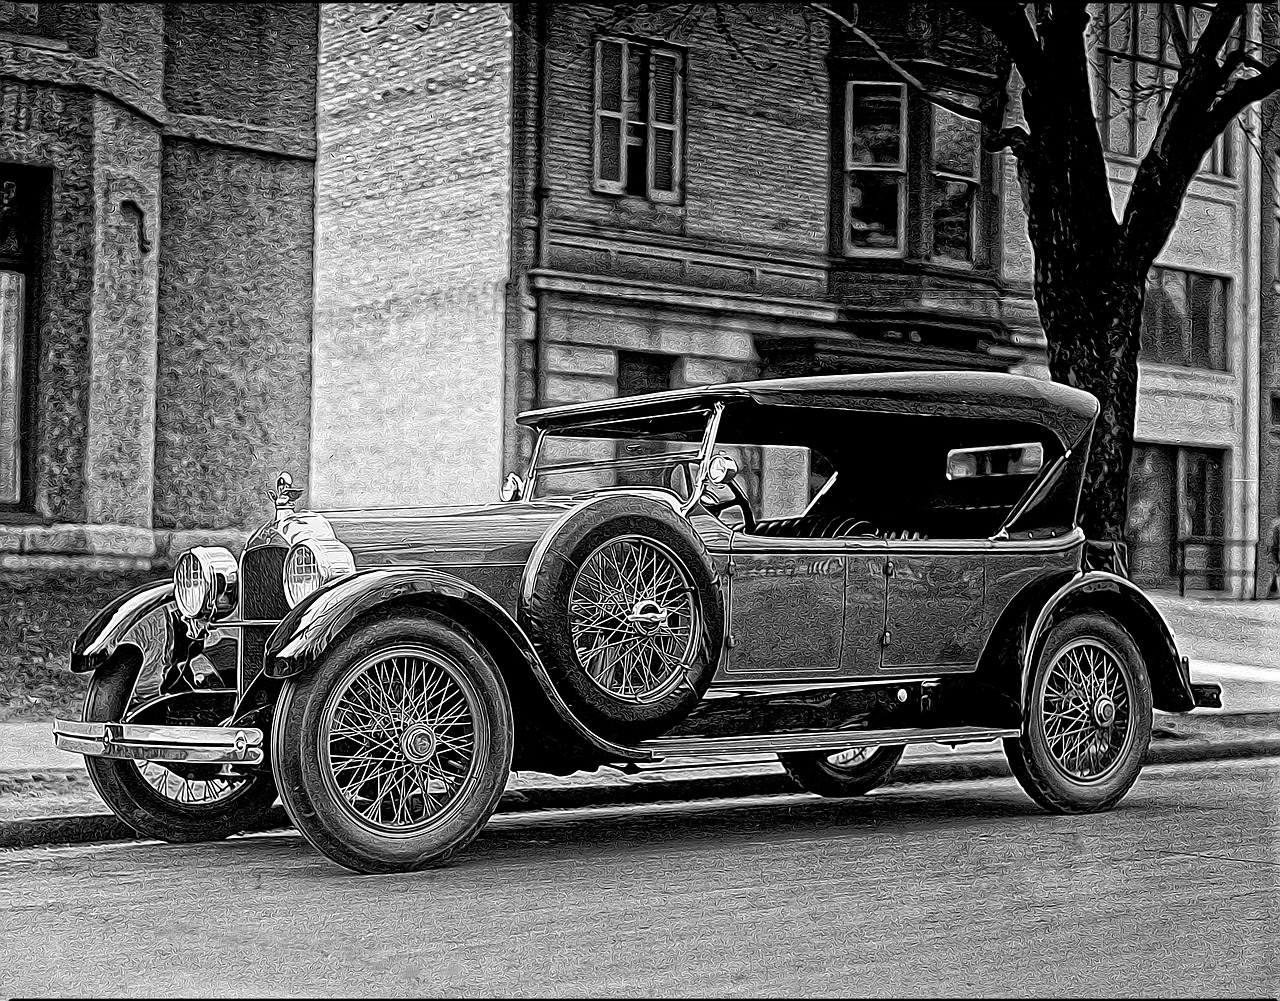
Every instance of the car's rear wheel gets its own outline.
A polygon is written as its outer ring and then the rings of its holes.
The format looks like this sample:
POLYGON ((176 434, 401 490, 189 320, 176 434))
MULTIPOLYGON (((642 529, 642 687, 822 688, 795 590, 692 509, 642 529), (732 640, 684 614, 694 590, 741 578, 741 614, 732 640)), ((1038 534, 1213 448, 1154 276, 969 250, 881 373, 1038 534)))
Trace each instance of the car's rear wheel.
MULTIPOLYGON (((232 834, 260 828, 277 796, 271 773, 263 769, 128 760, 85 755, 86 767, 93 786, 113 813, 142 836, 172 842, 218 841, 232 834)), ((137 699, 134 685, 143 660, 130 648, 125 648, 91 677, 81 718, 87 722, 218 725, 233 708, 234 692, 194 692, 161 701, 137 699), (176 711, 182 720, 172 718, 176 711)))
POLYGON ((1004 742, 1011 769, 1026 792, 1045 809, 1058 813, 1085 813, 1111 809, 1138 779, 1152 735, 1152 692, 1145 664, 1133 639, 1112 617, 1099 613, 1086 613, 1064 620, 1053 627, 1043 643, 1030 681, 1022 735, 1004 742))
POLYGON ((904 746, 853 748, 835 753, 826 751, 789 754, 778 756, 788 775, 806 791, 829 798, 846 798, 864 795, 886 782, 904 753, 904 746))
POLYGON ((273 766, 288 814, 311 844, 339 865, 364 873, 410 871, 444 863, 478 834, 495 809, 507 782, 513 753, 513 719, 510 698, 499 671, 481 645, 457 624, 424 614, 409 613, 376 621, 339 640, 306 675, 286 684, 276 708, 272 740, 273 766))

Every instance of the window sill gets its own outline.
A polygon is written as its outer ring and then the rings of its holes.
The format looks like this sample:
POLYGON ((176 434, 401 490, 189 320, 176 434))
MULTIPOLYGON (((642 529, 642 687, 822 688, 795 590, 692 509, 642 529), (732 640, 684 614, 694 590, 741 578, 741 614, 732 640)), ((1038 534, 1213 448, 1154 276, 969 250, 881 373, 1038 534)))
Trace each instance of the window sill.
POLYGON ((685 200, 683 196, 677 201, 653 201, 645 197, 596 187, 591 187, 593 193, 607 198, 614 202, 620 207, 633 211, 652 210, 660 211, 665 210, 683 212, 685 208, 685 200))
POLYGON ((7 31, 0 31, 0 42, 16 46, 61 52, 68 52, 70 48, 67 42, 56 39, 39 36, 7 31))

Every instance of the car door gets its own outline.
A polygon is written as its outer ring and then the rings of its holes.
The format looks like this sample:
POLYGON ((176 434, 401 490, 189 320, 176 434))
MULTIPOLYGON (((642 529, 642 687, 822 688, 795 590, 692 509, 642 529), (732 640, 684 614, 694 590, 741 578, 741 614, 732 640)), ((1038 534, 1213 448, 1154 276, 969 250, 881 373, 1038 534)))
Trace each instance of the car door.
POLYGON ((918 541, 889 541, 886 562, 886 608, 880 667, 883 671, 919 668, 965 670, 977 664, 985 634, 984 620, 985 552, 989 545, 982 542, 918 541))
POLYGON ((840 674, 845 610, 845 544, 840 540, 754 536, 734 533, 729 576, 729 625, 730 643, 722 675, 725 679, 762 681, 819 679, 840 674))

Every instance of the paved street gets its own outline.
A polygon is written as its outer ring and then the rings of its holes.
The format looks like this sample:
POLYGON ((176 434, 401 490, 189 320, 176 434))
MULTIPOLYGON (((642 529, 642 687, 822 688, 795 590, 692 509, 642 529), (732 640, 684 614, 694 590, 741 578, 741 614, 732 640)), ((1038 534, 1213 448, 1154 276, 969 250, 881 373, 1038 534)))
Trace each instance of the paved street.
POLYGON ((0 993, 236 996, 295 994, 743 995, 1273 996, 1280 984, 1276 953, 1279 759, 1149 768, 1121 808, 1103 816, 1061 819, 1041 814, 1009 780, 881 791, 858 803, 835 803, 806 797, 499 817, 453 867, 411 877, 357 877, 334 867, 294 835, 270 835, 191 847, 127 844, 13 852, 0 865, 0 922, 7 930, 0 993))

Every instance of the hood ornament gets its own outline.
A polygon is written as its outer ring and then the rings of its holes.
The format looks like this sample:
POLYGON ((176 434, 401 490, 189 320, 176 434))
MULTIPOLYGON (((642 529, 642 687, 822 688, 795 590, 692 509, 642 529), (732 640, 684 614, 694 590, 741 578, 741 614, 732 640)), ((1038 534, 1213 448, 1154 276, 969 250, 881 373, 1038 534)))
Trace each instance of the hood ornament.
POLYGON ((292 476, 287 472, 281 472, 277 478, 275 490, 268 490, 268 496, 274 503, 277 521, 294 512, 294 503, 303 493, 302 489, 294 487, 292 476))

